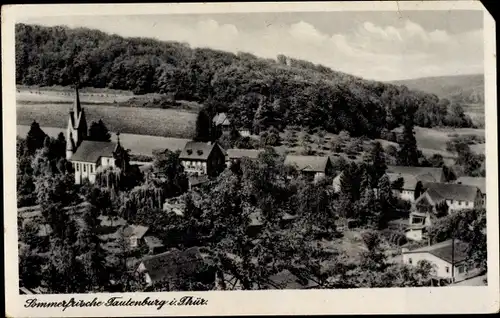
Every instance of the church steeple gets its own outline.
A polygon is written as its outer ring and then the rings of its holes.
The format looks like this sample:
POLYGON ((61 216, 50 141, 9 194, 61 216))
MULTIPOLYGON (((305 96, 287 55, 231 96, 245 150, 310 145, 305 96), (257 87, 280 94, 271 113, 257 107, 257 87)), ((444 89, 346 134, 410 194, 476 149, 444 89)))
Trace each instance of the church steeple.
POLYGON ((78 84, 75 84, 75 99, 73 105, 73 111, 76 116, 78 116, 82 110, 80 102, 78 88, 78 84))

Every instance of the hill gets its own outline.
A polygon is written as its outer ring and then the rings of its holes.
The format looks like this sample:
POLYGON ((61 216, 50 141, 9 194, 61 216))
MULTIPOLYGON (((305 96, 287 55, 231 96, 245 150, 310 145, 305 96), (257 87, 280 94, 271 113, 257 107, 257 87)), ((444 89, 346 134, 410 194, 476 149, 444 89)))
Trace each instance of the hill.
POLYGON ((484 74, 474 74, 472 75, 461 75, 449 76, 431 77, 412 79, 408 80, 394 81, 391 83, 398 85, 404 85, 411 89, 418 90, 437 95, 440 98, 446 98, 452 101, 467 104, 482 104, 484 112, 484 74))
POLYGON ((80 86, 131 91, 137 95, 155 93, 172 95, 175 100, 195 101, 204 104, 209 116, 213 116, 217 112, 226 111, 230 120, 237 126, 256 133, 274 126, 281 130, 288 126, 298 126, 325 130, 334 134, 344 130, 355 136, 379 137, 383 129, 390 130, 401 125, 407 117, 415 118, 415 124, 427 127, 439 125, 470 126, 472 122, 458 109, 454 109, 451 105, 441 104, 437 96, 398 85, 367 80, 330 69, 324 66, 280 55, 275 59, 263 59, 248 53, 235 54, 206 48, 192 48, 185 44, 141 38, 126 38, 84 28, 72 29, 65 27, 45 27, 33 25, 16 24, 16 81, 18 85, 69 86, 78 81, 80 86))

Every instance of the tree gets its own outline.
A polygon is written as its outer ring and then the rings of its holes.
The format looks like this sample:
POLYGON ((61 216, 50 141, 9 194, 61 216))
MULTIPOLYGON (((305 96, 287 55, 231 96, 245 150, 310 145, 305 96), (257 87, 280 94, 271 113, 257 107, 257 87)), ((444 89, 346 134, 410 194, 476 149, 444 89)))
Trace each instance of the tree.
POLYGON ((111 135, 109 131, 102 120, 100 118, 98 122, 93 121, 90 126, 89 130, 89 134, 87 138, 88 140, 97 141, 102 141, 109 142, 111 139, 111 135))
POLYGON ((43 148, 45 139, 47 135, 46 135, 40 127, 40 125, 35 121, 33 121, 26 137, 26 146, 27 150, 30 155, 34 155, 36 150, 39 149, 43 148))
POLYGON ((211 127, 212 129, 212 121, 207 110, 203 108, 202 108, 197 115, 196 124, 195 140, 204 142, 212 140, 211 127))
POLYGON ((276 128, 272 127, 270 129, 262 133, 260 137, 262 146, 264 147, 269 146, 279 146, 281 143, 279 132, 276 128))
POLYGON ((377 186, 378 192, 378 198, 382 213, 379 220, 379 228, 381 229, 386 227, 389 220, 394 219, 397 215, 397 210, 395 206, 395 199, 393 194, 392 189, 391 183, 387 175, 383 175, 380 179, 377 186))
POLYGON ((384 150, 380 142, 375 142, 371 150, 367 161, 368 167, 373 180, 371 184, 373 188, 377 184, 379 179, 384 175, 387 169, 384 150))
POLYGON ((407 116, 404 124, 403 135, 402 140, 400 144, 400 149, 398 153, 398 164, 405 166, 418 166, 418 160, 419 158, 417 144, 413 129, 414 125, 411 116, 407 116))
POLYGON ((438 154, 433 154, 428 160, 432 167, 436 167, 439 168, 444 166, 444 161, 442 155, 438 154))
POLYGON ((340 184, 341 192, 347 196, 351 202, 357 201, 360 197, 361 191, 360 187, 362 174, 362 170, 355 162, 351 162, 345 170, 344 168, 342 175, 340 179, 340 184))

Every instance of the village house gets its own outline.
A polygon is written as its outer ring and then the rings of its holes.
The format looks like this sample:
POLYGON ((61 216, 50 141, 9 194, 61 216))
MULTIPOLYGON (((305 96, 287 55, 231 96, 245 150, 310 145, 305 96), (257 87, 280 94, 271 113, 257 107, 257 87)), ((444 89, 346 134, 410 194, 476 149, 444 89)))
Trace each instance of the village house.
POLYGON ((446 183, 424 183, 424 192, 415 202, 415 207, 417 211, 424 212, 432 212, 436 214, 440 212, 438 210, 441 204, 446 204, 445 210, 446 214, 455 211, 466 209, 470 209, 482 207, 482 195, 480 190, 476 186, 472 186, 460 184, 446 183))
POLYGON ((164 252, 165 247, 161 240, 155 236, 144 236, 143 240, 145 244, 148 248, 148 253, 151 254, 156 254, 164 252))
POLYGON ((220 128, 223 133, 229 133, 231 129, 231 124, 228 118, 227 117, 226 113, 218 113, 220 114, 215 115, 213 119, 213 123, 215 127, 220 128))
MULTIPOLYGON (((394 195, 405 201, 414 202, 418 198, 420 194, 418 190, 422 188, 422 179, 428 179, 424 177, 420 179, 410 174, 394 173, 386 173, 392 185, 400 178, 403 180, 403 186, 399 189, 393 188, 394 195)), ((435 180, 432 177, 432 180, 426 180, 429 181, 435 180)), ((428 177, 431 175, 424 175, 428 177)))
POLYGON ((485 206, 486 202, 486 178, 482 177, 461 177, 454 181, 456 182, 453 183, 460 184, 478 187, 481 192, 482 197, 483 201, 482 200, 482 205, 485 206))
POLYGON ((284 164, 290 166, 294 166, 297 170, 300 173, 308 179, 312 181, 317 181, 322 178, 333 175, 333 166, 331 162, 330 157, 326 156, 325 157, 317 156, 309 156, 287 155, 284 164))
POLYGON ((172 284, 187 277, 192 277, 207 284, 213 284, 215 279, 215 273, 208 260, 199 247, 193 247, 182 251, 175 249, 159 254, 144 257, 137 267, 137 273, 145 280, 146 284, 150 286, 159 282, 167 284, 172 283, 172 284))
POLYGON ((436 277, 451 279, 452 282, 460 281, 478 274, 478 270, 476 266, 471 266, 470 262, 468 262, 468 256, 467 252, 468 248, 468 244, 459 240, 449 240, 432 245, 419 248, 413 250, 403 249, 402 254, 403 263, 416 266, 418 262, 425 260, 435 265, 436 277))
POLYGON ((226 167, 230 167, 232 163, 242 159, 242 158, 257 159, 259 155, 264 151, 260 149, 256 150, 257 149, 228 149, 226 152, 226 167))
POLYGON ((224 169, 225 163, 225 154, 221 147, 216 143, 191 141, 186 144, 179 157, 186 173, 196 175, 201 175, 216 176, 224 169))
POLYGON ((425 167, 403 166, 398 166, 388 165, 386 172, 387 174, 391 173, 393 174, 410 175, 414 177, 419 181, 426 182, 438 182, 443 183, 448 181, 444 172, 443 168, 425 167))
POLYGON ((409 226, 406 230, 406 237, 411 240, 420 241, 426 239, 426 231, 428 227, 432 225, 433 221, 438 218, 446 215, 455 211, 466 209, 471 209, 482 206, 482 198, 480 190, 476 187, 457 184, 443 183, 426 183, 424 186, 424 193, 415 201, 409 216, 409 226))
POLYGON ((149 227, 138 225, 129 225, 121 228, 121 233, 126 241, 129 248, 134 249, 139 247, 143 243, 143 238, 148 231, 149 227))

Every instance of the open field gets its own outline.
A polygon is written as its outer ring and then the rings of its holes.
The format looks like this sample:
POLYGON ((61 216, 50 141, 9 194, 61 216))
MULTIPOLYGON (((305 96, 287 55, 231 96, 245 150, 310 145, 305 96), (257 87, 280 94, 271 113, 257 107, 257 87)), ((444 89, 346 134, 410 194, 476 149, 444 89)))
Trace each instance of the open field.
MULTIPOLYGON (((172 109, 146 108, 124 107, 108 106, 84 105, 88 124, 96 120, 102 119, 110 131, 123 133, 147 135, 168 137, 189 138, 193 135, 195 127, 196 115, 195 113, 172 109)), ((21 103, 17 103, 17 125, 29 125, 35 120, 43 127, 54 127, 67 128, 69 104, 33 104, 29 105, 21 103)))
MULTIPOLYGON (((121 133, 120 136, 120 140, 124 147, 131 150, 132 154, 152 155, 153 150, 162 149, 169 149, 173 151, 183 149, 185 145, 189 140, 189 139, 166 137, 143 135, 121 133)), ((56 137, 61 132, 65 133, 65 129, 61 128, 41 126, 42 130, 48 135, 52 137, 56 137)), ((17 125, 17 134, 25 138, 31 126, 24 125, 17 125)), ((114 135, 111 140, 115 140, 114 135)))

